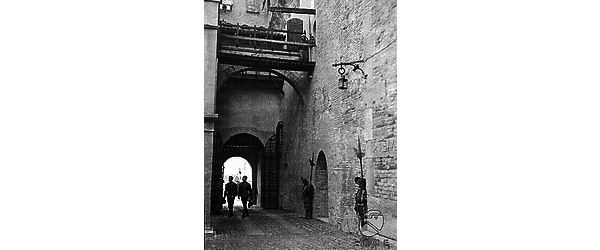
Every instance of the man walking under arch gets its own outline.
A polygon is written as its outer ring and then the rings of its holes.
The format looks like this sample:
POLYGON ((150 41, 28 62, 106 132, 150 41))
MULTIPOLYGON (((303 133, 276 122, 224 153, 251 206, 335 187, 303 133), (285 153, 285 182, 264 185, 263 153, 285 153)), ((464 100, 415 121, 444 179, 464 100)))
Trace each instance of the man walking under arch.
POLYGON ((233 181, 233 176, 229 176, 229 181, 225 186, 225 195, 227 198, 229 213, 228 217, 232 217, 233 215, 233 210, 234 200, 236 196, 238 193, 238 185, 234 182, 233 181))
POLYGON ((238 194, 242 201, 243 207, 242 219, 243 218, 250 216, 249 215, 247 207, 248 200, 253 198, 252 197, 252 189, 251 184, 247 182, 247 176, 242 176, 242 181, 239 185, 239 190, 238 194))

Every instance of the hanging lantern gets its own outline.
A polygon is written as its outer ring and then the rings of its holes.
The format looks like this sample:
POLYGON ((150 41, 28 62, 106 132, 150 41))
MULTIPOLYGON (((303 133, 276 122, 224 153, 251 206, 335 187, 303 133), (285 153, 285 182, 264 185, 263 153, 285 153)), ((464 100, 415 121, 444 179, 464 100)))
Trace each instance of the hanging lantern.
POLYGON ((343 77, 339 78, 339 83, 338 88, 344 90, 348 88, 348 79, 345 78, 345 76, 341 76, 343 77))
POLYGON ((338 73, 339 73, 341 77, 338 80, 338 88, 344 90, 348 88, 348 79, 346 79, 344 74, 345 72, 345 70, 341 65, 339 69, 338 68, 338 73))
POLYGON ((341 62, 337 64, 335 64, 331 65, 335 67, 339 66, 338 71, 339 75, 340 73, 340 77, 338 80, 338 88, 343 90, 348 89, 348 79, 345 78, 346 74, 347 76, 344 66, 352 66, 353 70, 351 71, 355 71, 359 70, 364 75, 364 79, 367 79, 367 75, 360 67, 358 63, 363 63, 364 61, 362 60, 358 60, 360 61, 346 62, 341 62))

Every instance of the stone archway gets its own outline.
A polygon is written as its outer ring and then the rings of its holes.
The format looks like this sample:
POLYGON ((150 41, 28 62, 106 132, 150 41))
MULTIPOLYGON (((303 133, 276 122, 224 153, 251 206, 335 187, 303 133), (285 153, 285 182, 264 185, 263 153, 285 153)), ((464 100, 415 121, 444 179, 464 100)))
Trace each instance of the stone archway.
POLYGON ((253 71, 268 72, 280 77, 287 83, 291 86, 295 93, 299 96, 301 104, 304 105, 303 97, 301 93, 299 88, 302 84, 302 80, 292 71, 287 70, 265 69, 254 68, 242 66, 233 65, 229 65, 221 70, 219 72, 217 76, 217 90, 232 76, 239 74, 246 71, 253 71))
MULTIPOLYGON (((261 174, 262 158, 264 154, 264 146, 260 140, 254 135, 246 133, 239 133, 228 138, 226 142, 224 142, 220 150, 216 151, 215 150, 214 161, 220 165, 213 167, 213 175, 217 180, 213 182, 213 189, 222 191, 222 186, 214 186, 217 185, 221 185, 224 183, 219 181, 224 178, 224 164, 226 160, 235 157, 240 157, 245 159, 249 163, 252 172, 251 181, 254 184, 252 188, 255 194, 253 202, 260 206, 260 199, 261 193, 257 192, 261 187, 261 174)), ((212 194, 218 196, 211 199, 213 201, 221 201, 222 193, 215 192, 212 194)), ((221 203, 214 205, 220 211, 221 207, 221 203)))

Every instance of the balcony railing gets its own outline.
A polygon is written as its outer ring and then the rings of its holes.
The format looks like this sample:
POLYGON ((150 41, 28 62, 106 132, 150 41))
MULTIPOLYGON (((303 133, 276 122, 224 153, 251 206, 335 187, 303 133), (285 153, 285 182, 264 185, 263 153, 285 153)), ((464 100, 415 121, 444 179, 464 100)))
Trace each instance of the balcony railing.
POLYGON ((256 60, 264 59, 267 60, 279 60, 283 63, 290 61, 293 62, 312 62, 311 57, 311 48, 315 47, 315 39, 307 37, 305 31, 301 32, 266 28, 264 27, 233 24, 221 21, 219 25, 219 32, 218 47, 220 55, 231 55, 237 58, 249 56, 256 60))

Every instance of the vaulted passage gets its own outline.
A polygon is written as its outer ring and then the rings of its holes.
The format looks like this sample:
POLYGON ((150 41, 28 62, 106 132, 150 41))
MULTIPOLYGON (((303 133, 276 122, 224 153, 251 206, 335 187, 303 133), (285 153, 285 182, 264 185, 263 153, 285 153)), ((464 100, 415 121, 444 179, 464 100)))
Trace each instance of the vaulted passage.
POLYGON ((219 214, 223 207, 221 202, 224 192, 224 186, 230 176, 234 176, 234 182, 240 182, 242 176, 246 175, 253 188, 253 203, 261 207, 269 209, 279 209, 279 176, 281 153, 281 142, 283 125, 280 121, 273 130, 276 131, 268 140, 264 147, 259 138, 251 134, 246 133, 242 133, 231 136, 225 143, 219 145, 220 137, 220 133, 215 133, 219 136, 215 140, 213 160, 214 165, 212 174, 213 180, 212 190, 213 190, 211 199, 212 203, 211 209, 214 214, 219 214))
POLYGON ((284 80, 267 72, 251 71, 242 71, 228 77, 228 78, 223 84, 219 86, 216 98, 216 109, 219 115, 219 119, 215 123, 215 130, 221 134, 225 140, 236 134, 243 133, 251 134, 258 138, 264 146, 271 136, 275 133, 276 125, 281 119, 283 91, 284 80))
MULTIPOLYGON (((228 176, 240 177, 247 174, 249 182, 255 184, 260 182, 261 176, 259 169, 261 168, 262 157, 264 153, 264 147, 258 138, 250 134, 242 133, 231 137, 221 146, 215 146, 213 158, 215 164, 213 168, 213 183, 212 187, 213 191, 211 200, 215 203, 211 207, 213 213, 219 213, 222 208, 221 197, 223 197, 224 183, 228 180, 228 176), (225 164, 229 162, 234 164, 225 164)), ((253 185, 253 191, 259 195, 262 193, 257 191, 261 189, 260 185, 253 185)), ((260 200, 255 196, 253 203, 260 200)))

